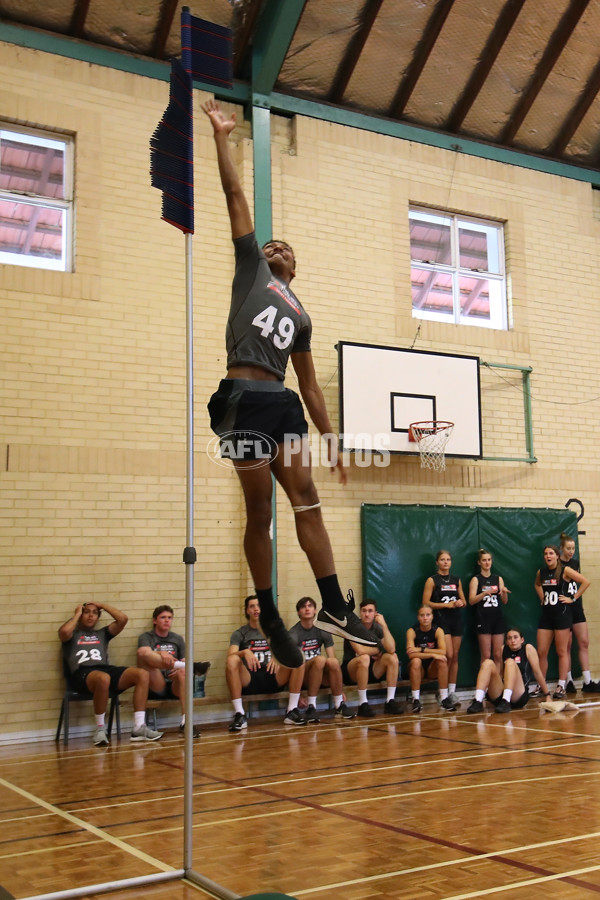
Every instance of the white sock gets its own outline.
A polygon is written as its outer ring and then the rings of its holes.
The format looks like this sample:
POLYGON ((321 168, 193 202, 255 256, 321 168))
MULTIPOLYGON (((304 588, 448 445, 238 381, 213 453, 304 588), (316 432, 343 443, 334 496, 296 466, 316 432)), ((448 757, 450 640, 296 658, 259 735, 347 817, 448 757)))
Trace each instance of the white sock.
POLYGON ((185 726, 185 714, 183 714, 181 718, 181 722, 180 724, 181 726, 185 726))
POLYGON ((420 689, 416 690, 413 690, 412 692, 412 696, 413 700, 419 700, 420 698, 420 689))
POLYGON ((316 695, 314 696, 308 696, 307 699, 308 705, 312 705, 312 706, 316 707, 317 702, 317 698, 316 695))
POLYGON ((358 698, 359 704, 365 703, 369 702, 367 700, 367 691, 366 689, 364 690, 358 690, 358 698))
POLYGON ((559 678, 558 682, 558 686, 560 686, 564 688, 566 687, 566 681, 564 680, 560 680, 559 678))
POLYGON ((105 714, 96 714, 95 717, 96 726, 99 727, 104 727, 105 723, 105 714))
POLYGON ((475 700, 482 703, 485 697, 485 691, 478 688, 475 692, 475 700))
POLYGON ((234 708, 235 713, 239 713, 240 714, 245 715, 243 703, 241 698, 233 699, 232 701, 234 708))
POLYGON ((512 689, 505 689, 503 692, 502 698, 505 700, 510 702, 513 693, 512 689))
POLYGON ((140 711, 134 711, 134 730, 137 730, 145 725, 145 711, 144 710, 140 711))
POLYGON ((456 683, 452 684, 449 683, 448 688, 448 692, 451 693, 455 693, 456 689, 456 683))
POLYGON ((572 681, 572 674, 570 670, 569 671, 567 675, 566 682, 572 681))
POLYGON ((185 661, 178 660, 176 661, 175 661, 172 668, 176 670, 179 669, 185 668, 185 661))
POLYGON ((443 700, 448 698, 449 690, 449 688, 444 689, 440 687, 440 699, 443 700))
POLYGON ((591 683, 591 674, 589 670, 584 670, 582 674, 583 674, 584 683, 587 684, 591 683))
POLYGON ((337 695, 333 696, 333 703, 335 708, 338 709, 340 705, 344 702, 343 695, 337 695))
POLYGON ((387 686, 387 692, 386 701, 389 701, 395 699, 396 686, 387 686))
POLYGON ((300 698, 300 692, 293 692, 295 693, 290 692, 287 710, 289 712, 298 707, 298 703, 300 698))

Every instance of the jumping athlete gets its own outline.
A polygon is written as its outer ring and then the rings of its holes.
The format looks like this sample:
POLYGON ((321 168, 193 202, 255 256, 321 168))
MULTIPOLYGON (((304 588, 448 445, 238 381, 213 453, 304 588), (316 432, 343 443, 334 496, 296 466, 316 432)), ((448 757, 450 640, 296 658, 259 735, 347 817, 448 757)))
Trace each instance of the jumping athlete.
POLYGON ((485 696, 493 704, 496 713, 505 713, 524 708, 529 699, 528 684, 536 679, 542 691, 542 696, 546 698, 550 696, 546 682, 541 670, 538 654, 532 644, 526 643, 523 635, 518 628, 510 628, 506 633, 506 642, 502 652, 503 670, 499 675, 493 660, 487 659, 482 662, 477 678, 475 698, 467 709, 467 714, 483 713, 485 696))
POLYGON ((480 650, 481 662, 492 657, 499 672, 501 672, 504 635, 506 629, 501 604, 507 604, 509 590, 505 586, 502 576, 491 574, 492 556, 486 549, 479 549, 478 554, 478 563, 481 573, 472 577, 469 588, 469 604, 475 607, 477 636, 480 650))
POLYGON ((317 618, 318 628, 372 647, 374 642, 344 600, 336 574, 330 541, 322 517, 319 498, 312 478, 307 436, 308 428, 298 395, 283 385, 289 358, 298 378, 300 392, 312 420, 321 435, 330 436, 327 444, 331 468, 337 468, 342 484, 348 479, 339 456, 333 463, 332 431, 322 391, 318 385, 311 353, 311 320, 289 286, 297 270, 293 249, 284 241, 272 240, 259 249, 250 212, 231 153, 229 137, 235 126, 235 114, 228 118, 213 99, 202 106, 212 125, 220 177, 228 208, 236 262, 231 304, 226 332, 227 373, 209 403, 212 430, 221 438, 221 450, 231 457, 243 490, 247 516, 244 549, 261 609, 260 626, 280 664, 292 668, 303 665, 302 653, 289 635, 275 605, 272 586, 272 546, 269 532, 272 516, 272 474, 282 486, 294 511, 299 544, 306 554, 318 584, 323 604, 317 618))
POLYGON ((448 550, 439 550, 436 556, 437 573, 426 580, 423 593, 422 604, 434 610, 434 624, 441 627, 445 634, 449 681, 449 697, 452 705, 459 707, 460 703, 456 691, 458 668, 458 659, 464 627, 462 608, 466 607, 466 603, 460 578, 451 572, 452 557, 448 550))

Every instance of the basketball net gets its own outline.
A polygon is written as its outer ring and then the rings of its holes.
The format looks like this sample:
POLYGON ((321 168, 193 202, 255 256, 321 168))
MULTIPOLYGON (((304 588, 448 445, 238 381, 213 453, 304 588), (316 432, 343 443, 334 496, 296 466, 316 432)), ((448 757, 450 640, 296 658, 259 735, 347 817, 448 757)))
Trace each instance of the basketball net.
POLYGON ((418 444, 421 462, 421 467, 438 471, 442 471, 446 469, 445 454, 445 448, 453 430, 454 424, 450 422, 431 421, 414 423, 410 427, 412 438, 418 444))

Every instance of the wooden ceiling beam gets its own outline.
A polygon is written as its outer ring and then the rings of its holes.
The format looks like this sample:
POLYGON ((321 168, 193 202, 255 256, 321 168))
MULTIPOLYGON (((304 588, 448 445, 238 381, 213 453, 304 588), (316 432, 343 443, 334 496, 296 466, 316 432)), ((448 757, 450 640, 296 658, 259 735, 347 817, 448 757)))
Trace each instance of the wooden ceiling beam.
POLYGON ((178 6, 178 0, 164 0, 162 7, 162 11, 155 31, 153 45, 151 54, 154 58, 163 59, 167 42, 178 6))
POLYGON ((84 35, 84 28, 91 0, 77 0, 74 7, 69 29, 69 33, 76 38, 82 38, 84 35))
POLYGON ((253 0, 250 6, 244 6, 242 15, 244 16, 241 28, 234 30, 234 76, 238 78, 242 77, 245 66, 250 71, 251 65, 248 56, 248 50, 254 30, 262 8, 263 0, 253 0))
POLYGON ((600 89, 600 60, 596 65, 578 101, 571 111, 557 136, 548 149, 549 155, 560 158, 595 99, 600 89))
POLYGON ((571 0, 570 4, 563 14, 550 38, 542 56, 531 79, 504 128, 499 138, 499 143, 505 145, 511 144, 566 45, 589 4, 589 0, 571 0))
POLYGON ((486 43, 461 95, 455 104, 444 126, 444 130, 454 133, 458 132, 482 88, 514 24, 524 5, 525 0, 507 0, 486 43))
POLYGON ((360 14, 359 21, 359 27, 349 42, 345 53, 337 72, 328 96, 329 102, 339 104, 342 100, 348 85, 384 0, 367 0, 360 14))
POLYGON ((455 0, 439 0, 436 5, 427 23, 421 39, 416 46, 415 51, 403 77, 390 107, 388 115, 392 118, 400 119, 411 96, 421 74, 432 52, 438 37, 453 6, 455 0))

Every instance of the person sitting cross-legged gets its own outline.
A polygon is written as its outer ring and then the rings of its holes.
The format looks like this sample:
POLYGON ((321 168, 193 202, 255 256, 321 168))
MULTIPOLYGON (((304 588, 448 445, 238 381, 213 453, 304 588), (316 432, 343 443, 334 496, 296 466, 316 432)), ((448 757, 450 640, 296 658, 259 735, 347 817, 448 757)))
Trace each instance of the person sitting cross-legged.
POLYGON ((407 653, 409 660, 409 676, 411 685, 412 699, 411 712, 416 713, 421 712, 420 690, 422 682, 425 678, 436 678, 438 682, 441 708, 453 712, 456 708, 449 698, 448 683, 448 663, 446 653, 446 638, 442 628, 433 624, 434 615, 431 607, 422 605, 417 612, 417 624, 407 629, 407 653))
POLYGON ((370 599, 363 599, 360 604, 360 619, 366 630, 372 632, 377 641, 377 645, 373 647, 359 644, 345 640, 342 667, 344 684, 357 684, 359 700, 358 717, 373 717, 375 713, 367 700, 367 684, 385 680, 387 693, 384 709, 385 715, 400 715, 404 712, 395 699, 399 668, 399 661, 395 649, 395 641, 382 614, 377 612, 376 603, 370 599))
POLYGON ((518 628, 510 628, 506 633, 503 655, 503 667, 502 676, 499 675, 493 660, 484 660, 477 675, 475 698, 467 709, 467 713, 472 714, 484 712, 484 697, 488 699, 494 706, 496 713, 508 713, 512 710, 522 709, 529 700, 528 683, 537 679, 543 698, 548 699, 550 695, 547 684, 541 670, 537 651, 533 645, 525 642, 525 638, 518 628))

